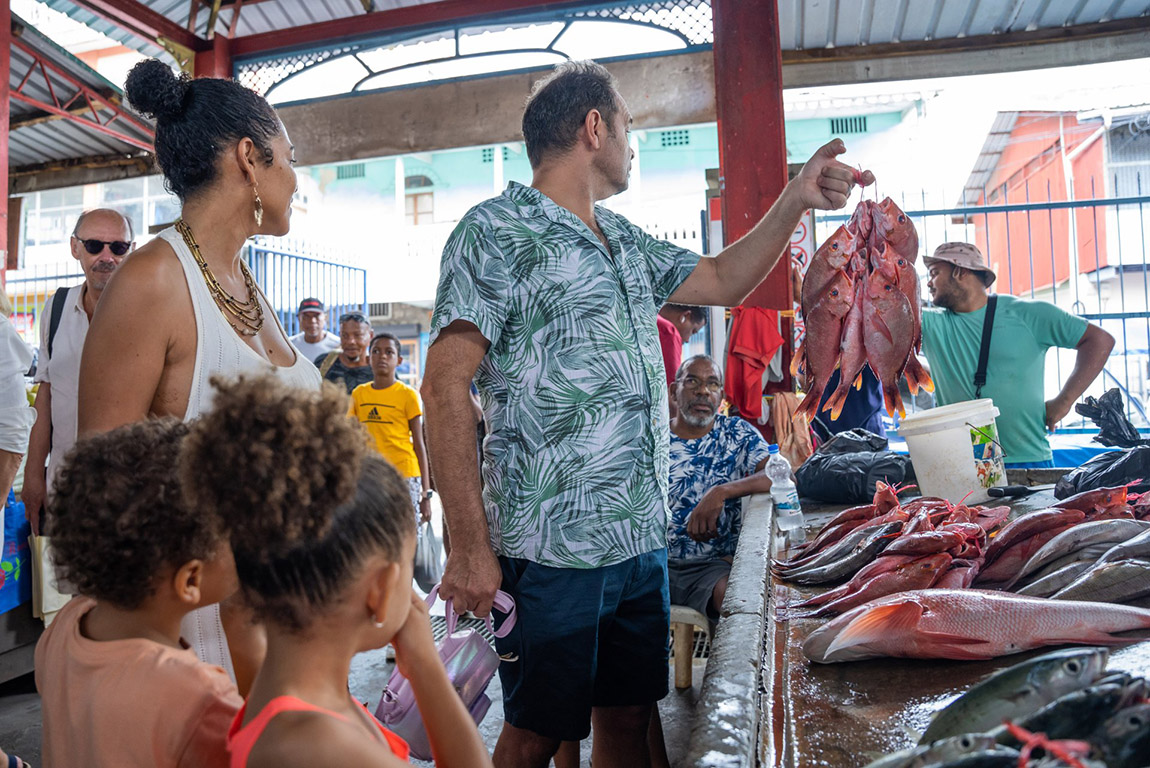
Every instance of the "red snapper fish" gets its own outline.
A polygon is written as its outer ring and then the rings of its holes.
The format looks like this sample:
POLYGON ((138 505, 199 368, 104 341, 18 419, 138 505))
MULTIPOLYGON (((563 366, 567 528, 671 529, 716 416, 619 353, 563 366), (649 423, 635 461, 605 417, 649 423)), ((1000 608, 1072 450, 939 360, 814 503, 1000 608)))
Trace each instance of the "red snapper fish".
POLYGON ((875 244, 880 240, 887 241, 896 253, 906 259, 913 265, 917 261, 919 243, 916 229, 910 219, 894 202, 891 198, 887 197, 881 203, 873 204, 872 213, 875 244))
POLYGON ((842 332, 843 321, 853 304, 854 290, 853 280, 843 271, 838 271, 828 283, 821 297, 806 318, 806 339, 804 345, 805 366, 809 384, 806 396, 796 411, 796 415, 802 413, 811 418, 817 414, 819 401, 839 359, 839 342, 842 332))
MULTIPOLYGON (((804 277, 800 302, 803 317, 809 322, 810 315, 825 293, 829 285, 839 272, 851 273, 848 267, 855 253, 856 237, 844 226, 840 226, 816 251, 804 277)), ((792 359, 790 368, 792 376, 797 376, 801 368, 807 371, 806 360, 807 341, 804 341, 792 359)))
POLYGON ((1113 645, 1145 639, 1150 633, 1121 637, 1116 634, 1138 630, 1150 630, 1150 610, 1114 604, 1079 601, 1056 601, 974 589, 930 589, 893 594, 854 608, 813 631, 803 644, 803 653, 814 663, 830 663, 878 657, 973 660, 988 659, 1050 645, 1072 644, 1113 645))
POLYGON ((906 361, 905 373, 911 395, 916 394, 921 387, 929 392, 934 392, 934 383, 915 355, 921 351, 921 318, 920 281, 913 262, 897 252, 884 241, 872 255, 872 261, 876 266, 876 271, 881 271, 888 279, 893 280, 900 290, 906 297, 911 306, 913 323, 913 337, 911 352, 906 361))
POLYGON ((905 417, 905 407, 902 402, 897 383, 904 370, 912 346, 914 319, 910 303, 894 282, 877 268, 867 277, 863 297, 864 339, 868 362, 882 386, 886 410, 891 417, 896 412, 905 417))
POLYGON ((864 305, 863 292, 865 288, 865 280, 857 279, 853 304, 844 321, 840 349, 840 378, 837 388, 823 407, 823 411, 831 411, 831 419, 835 421, 839 418, 852 385, 857 389, 861 386, 862 371, 867 362, 867 353, 864 340, 865 328, 863 309, 864 305))

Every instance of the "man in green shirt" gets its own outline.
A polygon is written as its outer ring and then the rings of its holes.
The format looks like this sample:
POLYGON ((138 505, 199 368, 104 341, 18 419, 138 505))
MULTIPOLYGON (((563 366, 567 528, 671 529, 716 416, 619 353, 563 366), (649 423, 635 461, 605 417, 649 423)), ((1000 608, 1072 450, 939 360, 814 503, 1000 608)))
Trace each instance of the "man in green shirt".
MULTIPOLYGON (((1008 468, 1055 466, 1045 430, 1052 430, 1101 371, 1114 344, 1114 338, 1099 327, 1046 302, 998 294, 992 325, 986 380, 980 397, 992 399, 999 411, 996 424, 1008 468), (1059 394, 1045 401, 1045 354, 1051 346, 1077 350, 1074 368, 1059 394)), ((976 399, 974 377, 978 362, 990 285, 997 279, 974 244, 944 242, 925 263, 929 273, 928 287, 935 307, 922 310, 922 343, 936 387, 935 397, 940 405, 976 399)))
POLYGON ((626 190, 633 153, 629 144, 630 114, 609 73, 595 62, 567 62, 535 86, 523 115, 523 134, 533 173, 532 186, 511 183, 503 195, 481 203, 463 217, 444 249, 423 386, 431 462, 453 542, 439 593, 457 609, 487 616, 498 588, 515 598, 519 620, 496 648, 516 660, 500 664, 505 721, 493 758, 498 767, 545 768, 561 742, 586 738, 594 722, 593 761, 597 768, 648 766, 651 761, 646 735, 654 703, 666 694, 669 620, 667 537, 669 442, 667 388, 656 322, 657 310, 669 300, 688 305, 738 305, 774 267, 807 208, 842 208, 855 184, 852 169, 834 159, 846 149, 837 139, 817 152, 752 231, 712 260, 653 237, 597 202, 626 190), (471 439, 476 421, 468 389, 473 379, 480 392, 487 429, 480 468, 471 439))

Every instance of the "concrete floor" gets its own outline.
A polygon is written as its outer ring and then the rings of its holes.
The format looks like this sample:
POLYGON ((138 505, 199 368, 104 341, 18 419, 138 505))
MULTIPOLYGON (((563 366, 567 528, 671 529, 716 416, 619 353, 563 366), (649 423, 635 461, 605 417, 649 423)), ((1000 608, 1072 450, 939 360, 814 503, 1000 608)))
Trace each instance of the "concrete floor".
MULTIPOLYGON (((39 697, 36 692, 33 677, 30 673, 0 686, 0 749, 17 755, 36 766, 40 766, 41 714, 39 697)), ((673 768, 685 767, 686 752, 695 703, 699 697, 705 661, 697 658, 694 662, 693 687, 680 691, 671 688, 671 692, 659 705, 669 755, 673 768)), ((385 660, 383 650, 359 654, 353 661, 349 681, 352 693, 374 711, 393 665, 385 660)), ((492 706, 480 727, 480 732, 489 748, 493 749, 503 723, 502 692, 497 675, 486 693, 492 700, 492 706)), ((591 739, 586 739, 581 744, 581 766, 589 766, 591 739)), ((416 761, 416 765, 431 765, 416 761)))

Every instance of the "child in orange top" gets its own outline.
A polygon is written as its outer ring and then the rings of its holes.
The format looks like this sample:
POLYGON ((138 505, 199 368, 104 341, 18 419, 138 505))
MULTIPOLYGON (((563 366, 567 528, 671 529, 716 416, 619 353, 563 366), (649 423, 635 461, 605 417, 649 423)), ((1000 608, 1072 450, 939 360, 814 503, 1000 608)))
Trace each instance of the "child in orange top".
POLYGON ((406 481, 416 514, 424 523, 431 519, 430 500, 432 496, 422 425, 422 410, 418 392, 396 378, 396 369, 402 361, 400 340, 390 333, 379 333, 371 340, 370 353, 373 381, 360 385, 353 390, 349 414, 359 421, 370 435, 377 450, 394 465, 406 481))
POLYGON ((433 642, 427 608, 411 588, 416 537, 406 487, 396 469, 368 446, 359 427, 347 417, 347 395, 329 385, 320 393, 291 388, 270 377, 220 384, 212 409, 194 425, 181 458, 180 471, 194 506, 215 509, 232 525, 230 535, 243 595, 267 626, 267 657, 229 734, 232 768, 311 768, 318 765, 399 766, 406 764, 407 745, 382 727, 348 691, 349 667, 354 654, 393 643, 397 651, 397 664, 412 685, 439 768, 481 768, 492 765, 476 727, 447 676, 433 642))
POLYGON ((226 732, 242 701, 224 669, 201 662, 180 639, 181 617, 196 608, 211 604, 236 591, 236 577, 232 556, 215 515, 186 507, 173 474, 187 426, 173 418, 134 423, 81 441, 68 457, 54 491, 46 523, 59 569, 81 594, 66 605, 42 636, 35 650, 35 676, 42 703, 43 766, 102 766, 218 767, 227 766, 226 732))

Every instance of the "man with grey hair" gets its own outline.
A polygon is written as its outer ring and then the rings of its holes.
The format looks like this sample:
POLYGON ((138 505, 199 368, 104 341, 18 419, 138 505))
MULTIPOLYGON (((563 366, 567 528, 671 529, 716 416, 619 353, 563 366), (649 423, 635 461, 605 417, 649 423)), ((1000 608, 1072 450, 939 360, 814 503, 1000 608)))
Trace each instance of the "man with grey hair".
POLYGON ((656 321, 657 309, 668 301, 695 306, 739 304, 780 259, 800 218, 808 208, 842 208, 857 180, 874 181, 834 159, 846 149, 837 139, 817 151, 752 231, 712 260, 656 238, 597 203, 626 189, 633 154, 629 141, 631 115, 609 72, 593 61, 563 63, 535 86, 525 108, 521 127, 534 176, 530 187, 512 182, 503 195, 476 206, 462 218, 444 249, 423 387, 432 468, 449 468, 435 476, 453 539, 439 593, 457 609, 487 616, 498 588, 516 600, 518 620, 496 649, 518 661, 500 665, 505 721, 493 758, 498 767, 545 768, 561 742, 584 739, 594 725, 592 757, 596 768, 647 767, 663 745, 646 739, 655 703, 668 692, 667 490, 668 400, 656 321), (458 438, 475 429, 470 390, 473 379, 480 392, 488 431, 483 443, 482 481, 473 445, 458 438))
POLYGON ((1053 430, 1104 367, 1115 339, 1101 328, 1048 302, 988 293, 996 278, 977 247, 966 242, 943 243, 924 261, 928 269, 928 289, 936 308, 922 310, 922 344, 936 387, 935 396, 939 406, 980 398, 991 398, 998 409, 997 428, 1007 468, 1054 467, 1054 461, 1046 430, 1053 430), (1058 394, 1050 400, 1045 400, 1045 358, 1050 346, 1076 350, 1074 369, 1058 394), (978 385, 975 380, 984 338, 988 347, 985 379, 978 385))
POLYGON ((85 278, 81 285, 58 289, 45 303, 39 314, 40 348, 35 380, 39 385, 34 405, 37 417, 29 442, 22 494, 33 531, 39 535, 41 511, 61 462, 76 440, 77 430, 78 382, 81 354, 91 318, 103 292, 122 260, 135 247, 131 221, 117 210, 93 209, 82 213, 76 222, 70 241, 71 254, 79 263, 85 278))
POLYGON ((673 386, 678 415, 671 420, 668 540, 668 567, 671 604, 690 606, 715 622, 726 592, 727 582, 742 523, 740 498, 751 494, 768 492, 772 483, 763 471, 768 455, 768 445, 759 432, 742 419, 717 414, 723 395, 723 376, 718 364, 706 354, 688 358, 680 367, 673 386))

